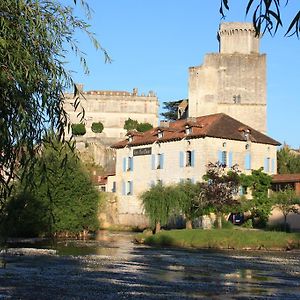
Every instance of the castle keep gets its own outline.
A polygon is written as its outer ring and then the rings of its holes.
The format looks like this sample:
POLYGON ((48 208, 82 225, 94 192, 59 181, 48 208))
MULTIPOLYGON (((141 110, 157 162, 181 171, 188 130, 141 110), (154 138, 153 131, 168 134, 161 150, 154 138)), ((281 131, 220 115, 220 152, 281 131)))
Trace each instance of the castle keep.
POLYGON ((216 113, 225 113, 242 122, 263 133, 267 132, 266 123, 266 54, 259 54, 259 37, 255 37, 255 31, 251 23, 222 23, 218 32, 219 46, 219 53, 214 53, 206 54, 202 65, 189 68, 189 101, 188 116, 194 117, 216 113))

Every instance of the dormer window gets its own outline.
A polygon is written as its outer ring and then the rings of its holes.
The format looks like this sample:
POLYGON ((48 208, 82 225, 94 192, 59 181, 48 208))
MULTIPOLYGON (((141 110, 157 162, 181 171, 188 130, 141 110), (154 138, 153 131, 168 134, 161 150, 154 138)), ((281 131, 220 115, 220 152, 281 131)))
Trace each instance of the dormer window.
POLYGON ((163 131, 158 131, 158 138, 162 138, 163 136, 163 131))
POLYGON ((248 141, 250 138, 250 131, 251 130, 247 129, 243 131, 245 139, 248 141))
POLYGON ((192 128, 188 126, 186 126, 185 131, 186 134, 188 135, 192 133, 192 128))
POLYGON ((130 135, 128 138, 128 142, 132 142, 133 140, 133 136, 130 135))

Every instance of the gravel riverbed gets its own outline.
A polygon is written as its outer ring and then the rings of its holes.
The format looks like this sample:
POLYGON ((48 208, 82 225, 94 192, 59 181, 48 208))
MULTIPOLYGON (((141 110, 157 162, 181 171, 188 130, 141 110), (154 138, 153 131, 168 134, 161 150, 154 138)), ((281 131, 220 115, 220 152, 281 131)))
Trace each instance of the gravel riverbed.
POLYGON ((164 249, 135 245, 131 242, 133 235, 108 233, 96 241, 61 241, 55 249, 41 249, 21 247, 10 249, 1 254, 6 263, 5 267, 0 268, 0 299, 300 299, 300 252, 246 252, 224 251, 164 249))

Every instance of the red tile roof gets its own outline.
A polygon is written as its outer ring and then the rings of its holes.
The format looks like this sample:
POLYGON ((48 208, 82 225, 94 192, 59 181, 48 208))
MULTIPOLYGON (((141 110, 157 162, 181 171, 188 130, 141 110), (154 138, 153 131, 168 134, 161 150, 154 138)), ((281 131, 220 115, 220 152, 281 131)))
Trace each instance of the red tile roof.
POLYGON ((219 113, 195 118, 191 118, 174 121, 169 123, 169 127, 159 127, 151 129, 141 134, 130 134, 133 138, 131 142, 124 140, 112 145, 111 148, 123 148, 128 145, 135 146, 150 144, 156 142, 167 142, 179 140, 184 138, 187 139, 211 137, 243 141, 247 140, 245 132, 249 131, 249 141, 256 143, 261 143, 279 146, 279 142, 259 132, 231 117, 223 113, 219 113), (191 128, 191 133, 187 134, 186 132, 186 128, 191 128), (159 138, 158 135, 159 132, 163 132, 163 137, 159 138))

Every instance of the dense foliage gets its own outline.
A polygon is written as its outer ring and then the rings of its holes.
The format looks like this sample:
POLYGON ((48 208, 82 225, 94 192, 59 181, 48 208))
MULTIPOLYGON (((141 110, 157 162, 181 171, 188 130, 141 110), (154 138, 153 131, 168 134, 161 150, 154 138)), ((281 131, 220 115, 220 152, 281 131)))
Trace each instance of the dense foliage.
POLYGON ((166 119, 164 120, 173 121, 174 121, 178 119, 178 105, 184 100, 176 100, 178 101, 173 101, 163 102, 163 108, 164 112, 160 114, 166 119))
POLYGON ((136 129, 137 129, 138 132, 145 132, 153 128, 153 127, 150 123, 144 122, 146 123, 140 123, 138 124, 136 129))
POLYGON ((239 171, 235 166, 228 171, 223 164, 218 162, 216 163, 210 163, 207 167, 207 171, 203 178, 206 182, 202 187, 202 189, 200 197, 204 199, 209 207, 217 214, 218 220, 218 227, 221 228, 222 226, 222 214, 226 212, 230 212, 230 209, 237 204, 237 200, 235 196, 237 194, 239 186, 239 171))
POLYGON ((135 130, 137 130, 139 132, 144 132, 154 127, 149 123, 140 123, 136 120, 134 120, 130 118, 128 118, 125 122, 123 128, 128 131, 135 130))
POLYGON ((296 173, 300 173, 300 153, 297 153, 289 148, 288 146, 284 145, 282 148, 277 151, 277 170, 279 174, 287 174, 285 173, 291 174, 296 173))
POLYGON ((191 230, 192 226, 192 221, 196 218, 203 215, 209 211, 204 209, 206 208, 202 206, 201 207, 201 202, 199 198, 199 195, 201 191, 202 186, 203 185, 199 183, 195 184, 190 181, 184 181, 176 185, 176 187, 178 191, 180 207, 180 212, 185 216, 186 222, 186 228, 191 230))
POLYGON ((281 211, 284 217, 284 230, 287 231, 287 218, 288 214, 293 213, 300 213, 299 206, 296 205, 300 205, 300 197, 296 195, 295 191, 291 189, 286 189, 281 191, 275 192, 272 193, 272 197, 271 197, 273 204, 276 207, 281 211))
POLYGON ((75 234, 85 231, 95 231, 98 227, 98 222, 97 218, 98 210, 98 193, 93 186, 88 175, 84 172, 80 163, 73 153, 69 150, 64 149, 60 143, 55 142, 51 145, 46 145, 36 163, 33 175, 30 179, 33 184, 29 185, 25 179, 21 182, 8 203, 5 208, 5 215, 3 227, 6 234, 17 236, 30 236, 60 234, 68 233, 75 234), (49 169, 45 173, 45 167, 49 169))
MULTIPOLYGON (((89 30, 89 24, 74 15, 72 6, 76 5, 77 0, 70 0, 70 6, 63 5, 61 1, 35 0, 6 0, 0 2, 0 14, 1 18, 0 27, 0 108, 0 164, 3 172, 0 172, 0 201, 4 202, 10 192, 12 179, 20 172, 19 165, 25 173, 32 165, 35 155, 43 145, 45 132, 51 129, 57 132, 60 138, 63 138, 65 128, 68 124, 68 119, 63 107, 63 91, 74 86, 72 79, 65 66, 65 57, 66 49, 73 51, 77 56, 87 72, 85 57, 78 47, 74 34, 78 30, 87 34, 96 48, 102 48, 89 30)), ((84 0, 80 0, 85 12, 89 15, 89 10, 84 0)), ((78 98, 74 103, 74 109, 78 106, 78 98)), ((75 87, 75 95, 78 95, 78 91, 75 87)))
POLYGON ((71 125, 72 133, 75 136, 80 136, 85 134, 86 132, 85 124, 81 123, 77 123, 79 124, 73 124, 71 125))
POLYGON ((103 131, 104 127, 102 123, 100 122, 93 122, 91 128, 94 133, 101 133, 103 131))
POLYGON ((246 188, 250 188, 252 193, 252 199, 244 202, 244 211, 250 210, 252 219, 253 221, 253 225, 257 227, 265 227, 272 209, 272 202, 268 195, 268 191, 270 188, 272 180, 271 176, 263 172, 263 168, 256 170, 252 170, 251 175, 247 175, 243 174, 240 175, 240 181, 242 186, 246 188))
POLYGON ((155 185, 152 185, 150 189, 141 195, 141 199, 146 213, 149 217, 152 226, 155 226, 155 231, 158 232, 160 231, 160 227, 167 224, 171 216, 176 215, 180 210, 180 201, 179 199, 180 195, 177 189, 173 186, 163 186, 160 182, 155 185))

